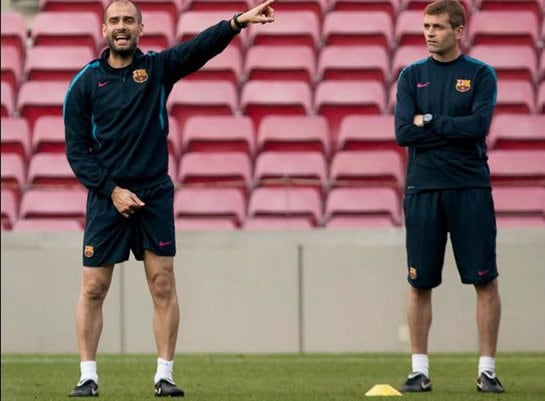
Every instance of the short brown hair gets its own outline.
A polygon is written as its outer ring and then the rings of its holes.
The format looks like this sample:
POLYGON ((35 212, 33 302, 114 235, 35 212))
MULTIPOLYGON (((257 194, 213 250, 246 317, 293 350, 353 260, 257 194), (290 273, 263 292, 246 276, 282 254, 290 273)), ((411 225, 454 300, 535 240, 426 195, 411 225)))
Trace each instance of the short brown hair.
POLYGON ((430 15, 436 15, 445 13, 449 15, 449 21, 453 29, 461 26, 465 26, 466 17, 465 10, 462 4, 457 0, 437 0, 425 7, 425 14, 430 15))

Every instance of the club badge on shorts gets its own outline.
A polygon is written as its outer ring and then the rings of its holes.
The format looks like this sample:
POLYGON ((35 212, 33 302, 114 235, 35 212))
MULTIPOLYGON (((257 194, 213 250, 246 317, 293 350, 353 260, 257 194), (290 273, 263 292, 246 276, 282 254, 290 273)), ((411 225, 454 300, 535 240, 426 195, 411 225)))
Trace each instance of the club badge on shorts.
POLYGON ((133 80, 138 83, 143 83, 148 80, 148 74, 146 70, 144 69, 138 69, 133 71, 133 80))
POLYGON ((470 90, 471 88, 471 80, 465 79, 458 79, 457 78, 455 87, 458 92, 466 92, 470 90))
POLYGON ((415 278, 416 280, 417 274, 417 269, 414 267, 410 267, 409 270, 409 275, 410 279, 414 280, 415 278))
POLYGON ((84 248, 84 256, 88 258, 89 258, 93 257, 94 253, 94 246, 90 245, 86 245, 84 248))

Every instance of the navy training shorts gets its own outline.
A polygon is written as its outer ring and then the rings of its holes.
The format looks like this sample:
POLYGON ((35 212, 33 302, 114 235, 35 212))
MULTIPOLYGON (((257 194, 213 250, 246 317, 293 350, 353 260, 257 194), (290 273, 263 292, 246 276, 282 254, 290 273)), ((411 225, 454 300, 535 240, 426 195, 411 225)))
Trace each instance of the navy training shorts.
POLYGON ((111 198, 104 198, 90 190, 87 201, 87 213, 83 247, 83 265, 87 267, 98 267, 116 264, 128 260, 131 249, 136 260, 143 260, 144 250, 148 250, 159 256, 175 256, 176 250, 173 204, 174 196, 174 187, 172 181, 168 180, 159 184, 155 187, 138 191, 133 191, 146 205, 127 218, 122 216, 114 206, 111 198))
POLYGON ((416 288, 425 289, 434 288, 441 284, 446 244, 449 233, 455 260, 462 284, 485 284, 498 276, 496 260, 496 222, 491 188, 469 188, 467 189, 453 189, 423 192, 416 194, 405 195, 404 204, 408 277, 409 283, 416 288))

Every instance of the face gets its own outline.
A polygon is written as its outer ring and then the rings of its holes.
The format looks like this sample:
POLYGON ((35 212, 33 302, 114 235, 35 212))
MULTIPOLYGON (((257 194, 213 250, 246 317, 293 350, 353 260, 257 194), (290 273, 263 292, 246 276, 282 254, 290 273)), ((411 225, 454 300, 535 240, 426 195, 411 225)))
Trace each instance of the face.
POLYGON ((429 51, 433 57, 440 60, 445 59, 449 59, 457 56, 459 52, 458 40, 463 36, 464 26, 453 28, 448 20, 450 20, 449 15, 445 13, 446 14, 432 15, 425 15, 423 24, 426 43, 429 51))
POLYGON ((140 34, 142 33, 143 25, 138 22, 138 14, 136 9, 131 3, 117 2, 110 5, 106 12, 105 19, 102 28, 103 37, 105 38, 112 54, 121 57, 128 57, 132 55, 137 45, 140 34))

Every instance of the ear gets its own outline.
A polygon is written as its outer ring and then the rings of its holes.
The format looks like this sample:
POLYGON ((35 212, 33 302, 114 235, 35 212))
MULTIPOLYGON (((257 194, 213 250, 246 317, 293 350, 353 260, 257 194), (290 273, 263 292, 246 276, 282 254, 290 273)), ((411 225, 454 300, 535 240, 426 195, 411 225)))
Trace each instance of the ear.
POLYGON ((455 28, 456 38, 456 39, 460 39, 464 36, 465 32, 465 26, 461 25, 455 28))
POLYGON ((102 26, 102 34, 103 38, 106 38, 106 24, 103 23, 102 26))

